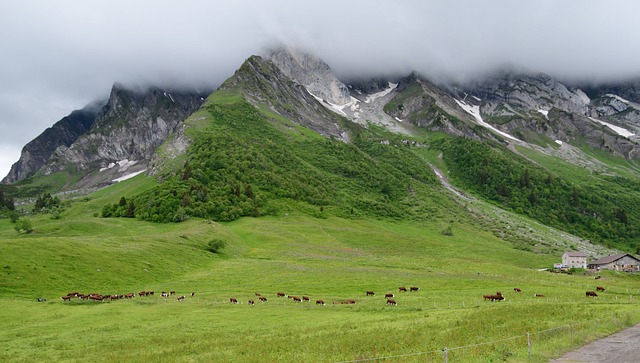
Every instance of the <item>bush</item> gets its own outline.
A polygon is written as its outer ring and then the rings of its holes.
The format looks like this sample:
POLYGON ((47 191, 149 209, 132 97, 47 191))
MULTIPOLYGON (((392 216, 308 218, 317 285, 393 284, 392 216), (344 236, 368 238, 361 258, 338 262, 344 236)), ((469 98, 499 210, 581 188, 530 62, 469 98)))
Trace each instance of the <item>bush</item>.
POLYGON ((26 219, 19 219, 15 224, 15 230, 19 233, 28 233, 26 234, 33 232, 32 224, 31 224, 30 220, 26 219))
POLYGON ((221 249, 225 247, 227 244, 227 242, 223 240, 219 239, 214 239, 210 241, 209 242, 207 246, 207 250, 213 253, 219 253, 221 249))

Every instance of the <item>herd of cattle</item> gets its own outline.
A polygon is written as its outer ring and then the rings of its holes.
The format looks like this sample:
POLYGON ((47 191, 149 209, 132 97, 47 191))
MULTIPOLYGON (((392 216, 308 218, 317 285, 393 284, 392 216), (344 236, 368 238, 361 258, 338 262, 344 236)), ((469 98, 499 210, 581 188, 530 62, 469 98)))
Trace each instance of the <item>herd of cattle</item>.
MULTIPOLYGON (((504 301, 505 299, 504 295, 499 291, 497 291, 496 294, 484 294, 483 296, 484 300, 497 301, 504 301)), ((586 291, 586 297, 596 297, 598 296, 596 292, 594 291, 586 291)), ((596 289, 597 291, 604 292, 605 288, 601 286, 597 286, 596 289)), ((512 290, 517 293, 521 293, 522 291, 521 289, 516 287, 512 290)), ((536 297, 545 297, 545 295, 536 293, 532 296, 536 297)))
MULTIPOLYGON (((93 293, 87 294, 83 294, 79 292, 71 292, 60 298, 64 301, 69 301, 74 299, 98 301, 126 299, 132 299, 137 295, 133 292, 125 294, 99 294, 93 293)), ((276 297, 281 298, 286 297, 297 303, 310 302, 311 298, 307 296, 302 296, 288 295, 283 292, 277 292, 276 297)), ((499 290, 494 294, 483 294, 484 300, 495 301, 502 301, 506 300, 505 296, 499 290)), ((160 295, 163 298, 168 298, 175 295, 178 301, 182 301, 186 299, 186 295, 176 295, 175 291, 162 291, 160 295)), ((385 293, 386 305, 397 306, 394 293, 385 293)), ((597 286, 595 291, 586 291, 586 297, 598 297, 596 291, 602 292, 606 289, 601 286, 597 286)), ((412 286, 408 288, 402 287, 397 288, 399 292, 418 292, 420 287, 412 286)), ((345 299, 347 300, 333 301, 333 304, 355 304, 357 300, 351 299, 345 299)), ((266 303, 269 299, 258 292, 253 293, 259 302, 266 303)), ((155 291, 148 291, 144 290, 137 293, 139 297, 153 296, 155 291)), ((231 304, 238 304, 239 300, 232 296, 229 300, 231 304)), ((314 300, 317 305, 327 305, 323 299, 314 300)), ((366 296, 374 296, 375 292, 368 289, 365 293, 366 296)), ((255 299, 249 299, 247 303, 250 305, 255 305, 255 299)), ((521 289, 517 287, 513 289, 515 293, 522 293, 521 289)), ((38 298, 37 302, 45 302, 46 298, 38 298)), ((535 293, 533 297, 544 297, 544 295, 535 293)), ((194 297, 196 292, 191 292, 189 296, 194 297)))

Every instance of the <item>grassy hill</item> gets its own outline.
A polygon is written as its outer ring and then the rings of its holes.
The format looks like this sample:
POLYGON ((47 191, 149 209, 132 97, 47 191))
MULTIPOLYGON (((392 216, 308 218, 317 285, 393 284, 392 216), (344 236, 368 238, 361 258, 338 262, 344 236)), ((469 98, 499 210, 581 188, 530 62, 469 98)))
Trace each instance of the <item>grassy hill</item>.
MULTIPOLYGON (((639 277, 608 272, 597 282, 592 275, 568 275, 537 271, 557 261, 559 257, 514 249, 512 245, 471 224, 455 223, 452 236, 443 235, 441 222, 368 219, 316 218, 291 210, 271 216, 217 223, 195 218, 182 223, 158 224, 134 219, 86 217, 105 203, 116 203, 121 195, 152 187, 155 181, 140 175, 72 203, 56 221, 45 215, 32 216, 33 234, 17 234, 8 220, 0 220, 0 304, 2 361, 66 360, 203 361, 253 362, 262 361, 311 361, 332 362, 424 352, 430 353, 395 359, 407 362, 442 359, 441 349, 493 341, 572 324, 573 340, 569 337, 568 328, 545 336, 535 335, 532 361, 544 361, 560 352, 638 321, 639 277), (79 301, 63 302, 60 297, 72 291, 118 294, 154 289, 155 295, 103 302, 79 301), (224 239, 228 244, 219 255, 204 250, 212 238, 224 239), (584 298, 584 291, 595 289, 595 282, 608 288, 596 301, 584 298), (311 297, 312 303, 294 303, 291 299, 275 297, 277 292, 311 297), (501 302, 484 301, 481 295, 503 290, 508 300, 501 302), (164 290, 187 296, 185 301, 158 296, 164 290), (396 293, 397 306, 385 305, 384 293, 396 293), (269 300, 251 307, 246 301, 255 299, 258 291, 269 300), (419 286, 419 292, 398 293, 398 286, 419 286), (356 305, 332 304, 355 298, 356 305), (47 297, 46 303, 36 303, 36 297, 47 297), (328 305, 315 305, 314 300, 323 299, 328 305), (374 290, 376 296, 365 296, 365 290, 374 290), (523 294, 513 293, 513 287, 521 287, 523 294), (545 294, 546 298, 533 298, 534 293, 545 294), (235 296, 241 304, 228 303, 235 296)), ((526 361, 526 344, 521 340, 504 344, 493 344, 450 352, 449 358, 469 362, 492 360, 526 361)))

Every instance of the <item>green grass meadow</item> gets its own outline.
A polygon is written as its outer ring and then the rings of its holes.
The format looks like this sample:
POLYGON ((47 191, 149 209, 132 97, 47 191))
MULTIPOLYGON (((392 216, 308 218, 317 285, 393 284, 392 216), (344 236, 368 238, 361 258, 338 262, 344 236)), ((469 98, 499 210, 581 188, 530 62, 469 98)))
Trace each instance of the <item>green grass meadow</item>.
POLYGON ((595 281, 593 275, 554 274, 538 270, 559 261, 560 257, 522 251, 471 224, 453 225, 453 236, 444 236, 442 224, 372 220, 317 219, 291 212, 277 216, 241 219, 227 224, 193 219, 177 224, 157 224, 122 218, 106 219, 92 216, 106 203, 116 203, 120 197, 154 182, 141 176, 76 201, 55 221, 47 215, 32 216, 33 234, 18 234, 7 219, 0 222, 0 362, 68 361, 241 362, 342 362, 389 357, 386 362, 444 362, 442 349, 447 346, 449 362, 544 362, 567 350, 640 321, 640 277, 610 272, 595 281), (155 290, 155 295, 103 302, 74 300, 64 303, 60 297, 70 292, 121 294, 145 290, 155 290), (229 243, 218 255, 204 248, 213 237, 229 243), (485 302, 481 295, 501 290, 507 298, 504 302, 485 302), (594 290, 597 284, 608 288, 596 300, 584 298, 585 290, 594 290), (285 297, 276 298, 276 292, 310 297, 311 302, 297 303, 285 297), (398 306, 386 306, 384 293, 394 293, 398 306), (399 293, 398 286, 419 286, 420 291, 399 293), (177 295, 162 299, 159 292, 175 290, 177 295), (531 333, 531 358, 527 351, 526 332, 531 333), (258 302, 256 291, 269 300, 265 303, 258 302), (356 299, 356 304, 333 304, 349 299, 356 299), (238 298, 238 305, 229 303, 230 297, 238 298), (366 290, 375 290, 375 296, 366 296, 366 290), (327 305, 315 305, 317 299, 323 299, 327 305), (37 297, 47 297, 47 302, 36 302, 37 297), (184 302, 175 299, 186 294, 184 302), (524 290, 515 294, 514 286, 524 290), (537 299, 533 293, 546 295, 537 299))

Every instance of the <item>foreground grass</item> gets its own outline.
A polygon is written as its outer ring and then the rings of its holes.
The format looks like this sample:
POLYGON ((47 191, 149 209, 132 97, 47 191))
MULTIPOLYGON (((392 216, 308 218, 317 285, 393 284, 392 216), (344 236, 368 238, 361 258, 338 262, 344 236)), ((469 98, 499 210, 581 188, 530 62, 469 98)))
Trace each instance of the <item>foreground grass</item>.
POLYGON ((639 321, 640 281, 636 276, 608 273, 596 282, 608 288, 597 300, 585 299, 584 290, 594 290, 596 281, 589 275, 561 275, 538 271, 560 258, 513 249, 512 245, 467 225, 453 225, 453 236, 442 236, 443 225, 400 222, 316 219, 292 213, 278 217, 244 219, 224 224, 193 220, 178 224, 154 224, 125 219, 105 219, 86 216, 94 207, 116 201, 128 186, 124 184, 114 191, 77 202, 60 220, 33 216, 34 234, 18 235, 7 220, 0 220, 0 321, 4 322, 0 337, 0 361, 201 361, 240 362, 279 361, 332 362, 392 356, 398 362, 442 361, 445 346, 452 362, 499 361, 527 361, 526 332, 532 333, 532 362, 542 362, 564 351, 639 321), (156 290, 156 295, 109 302, 61 301, 60 296, 72 291, 118 294, 142 290, 156 290), (203 249, 211 238, 221 238, 230 243, 219 256, 203 249), (481 294, 503 291, 508 300, 496 303, 484 301, 481 294), (279 290, 293 296, 309 295, 312 303, 295 303, 291 299, 275 297, 279 290), (161 298, 158 293, 164 290, 187 296, 185 301, 161 298), (398 306, 385 305, 384 293, 394 293, 398 306), (419 292, 398 293, 398 286, 420 286, 419 292), (266 303, 257 303, 256 291, 269 299, 266 303), (354 298, 356 305, 332 304, 354 298), (240 305, 229 304, 229 297, 238 298, 240 305), (376 296, 365 296, 366 289, 376 291, 376 296), (36 297, 47 297, 46 303, 36 303, 36 297), (328 305, 315 305, 314 300, 323 299, 328 305), (524 293, 515 294, 512 287, 520 287, 524 293), (248 299, 256 300, 256 306, 247 305, 248 299), (544 294, 545 298, 533 298, 534 293, 544 294))

